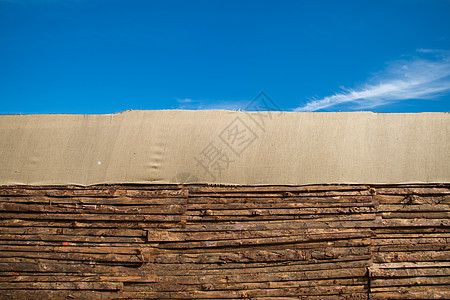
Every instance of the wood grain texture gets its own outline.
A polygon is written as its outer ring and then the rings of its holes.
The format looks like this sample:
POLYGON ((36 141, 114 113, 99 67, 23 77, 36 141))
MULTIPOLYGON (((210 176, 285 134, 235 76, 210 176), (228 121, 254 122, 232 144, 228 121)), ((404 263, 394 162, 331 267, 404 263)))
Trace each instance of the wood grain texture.
POLYGON ((450 297, 450 185, 391 185, 248 186, 160 185, 114 185, 85 187, 65 186, 0 186, 0 299, 320 299, 437 299, 450 297))

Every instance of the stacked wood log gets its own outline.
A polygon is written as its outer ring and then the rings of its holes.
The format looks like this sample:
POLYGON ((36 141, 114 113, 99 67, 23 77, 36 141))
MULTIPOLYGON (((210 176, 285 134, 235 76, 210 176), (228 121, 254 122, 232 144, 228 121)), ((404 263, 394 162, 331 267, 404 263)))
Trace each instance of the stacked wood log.
POLYGON ((325 299, 346 298, 350 299, 383 298, 450 298, 450 260, 448 245, 450 228, 448 214, 450 186, 388 186, 344 185, 237 187, 193 185, 162 185, 140 186, 112 185, 87 187, 60 186, 56 187, 14 186, 0 188, 0 299, 287 299, 292 298, 325 299))
POLYGON ((446 187, 433 187, 393 188, 381 187, 376 189, 376 197, 378 214, 382 219, 382 226, 373 228, 375 235, 372 240, 373 264, 370 268, 370 289, 372 297, 394 299, 398 298, 411 299, 428 299, 433 298, 450 299, 450 221, 449 217, 450 205, 450 190, 446 187))

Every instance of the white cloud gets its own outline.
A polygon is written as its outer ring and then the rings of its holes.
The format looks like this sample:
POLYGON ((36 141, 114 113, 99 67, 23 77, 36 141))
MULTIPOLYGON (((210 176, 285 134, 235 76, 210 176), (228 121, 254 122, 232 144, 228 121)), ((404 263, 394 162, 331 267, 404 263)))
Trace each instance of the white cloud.
POLYGON ((229 101, 223 100, 219 101, 216 101, 208 103, 200 103, 197 109, 206 110, 217 110, 221 109, 226 110, 233 110, 235 111, 240 110, 244 110, 247 106, 250 101, 246 100, 238 101, 240 100, 234 101, 229 101))
POLYGON ((228 110, 244 110, 247 105, 248 105, 249 101, 247 100, 239 100, 235 101, 225 100, 212 101, 199 100, 195 100, 188 98, 181 99, 176 97, 176 101, 181 104, 176 108, 180 109, 195 110, 221 110, 219 109, 228 110))
POLYGON ((181 99, 179 98, 175 98, 178 103, 192 103, 193 101, 192 99, 188 98, 181 99))
POLYGON ((332 107, 342 104, 348 104, 354 109, 368 109, 399 101, 411 99, 432 99, 442 94, 450 91, 450 62, 448 52, 443 50, 425 49, 418 49, 417 52, 428 54, 436 54, 433 60, 417 58, 407 61, 400 61, 392 63, 387 70, 370 79, 368 83, 359 88, 353 89, 343 89, 343 91, 320 99, 313 99, 301 106, 293 110, 298 111, 315 111, 332 107))

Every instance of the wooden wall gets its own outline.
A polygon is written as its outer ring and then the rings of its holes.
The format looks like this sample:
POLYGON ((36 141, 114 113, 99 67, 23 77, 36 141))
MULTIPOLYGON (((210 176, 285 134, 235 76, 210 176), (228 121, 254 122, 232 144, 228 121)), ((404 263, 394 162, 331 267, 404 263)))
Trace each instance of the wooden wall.
POLYGON ((177 299, 223 299, 227 298, 264 299, 306 298, 311 299, 341 299, 450 298, 450 221, 449 217, 450 185, 382 186, 343 185, 243 187, 162 185, 140 186, 112 185, 88 187, 34 187, 28 186, 0 187, 0 299, 112 299, 116 298, 177 299))

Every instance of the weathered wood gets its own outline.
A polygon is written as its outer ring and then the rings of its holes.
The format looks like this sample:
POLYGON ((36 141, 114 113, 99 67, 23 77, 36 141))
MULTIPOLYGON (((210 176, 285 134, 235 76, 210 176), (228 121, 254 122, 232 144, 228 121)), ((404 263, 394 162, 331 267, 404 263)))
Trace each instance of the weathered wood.
POLYGON ((371 192, 368 190, 349 190, 345 191, 329 191, 307 192, 299 192, 293 191, 281 192, 254 193, 248 192, 249 193, 241 192, 232 193, 226 192, 220 193, 216 192, 206 193, 199 192, 199 193, 190 193, 195 197, 219 197, 224 198, 228 197, 253 198, 277 198, 300 197, 325 197, 348 196, 372 196, 371 192))
POLYGON ((378 230, 375 231, 376 235, 374 238, 374 243, 377 243, 378 240, 388 239, 409 238, 450 238, 450 232, 448 232, 436 231, 433 227, 433 230, 428 233, 424 233, 421 231, 415 230, 410 233, 404 233, 402 229, 401 231, 395 228, 395 230, 388 233, 382 233, 378 230), (438 233, 432 233, 434 232, 440 232, 438 233))
POLYGON ((88 263, 81 263, 78 261, 60 261, 39 259, 38 263, 35 259, 0 259, 0 270, 4 272, 10 272, 12 276, 18 276, 24 273, 45 274, 54 272, 59 273, 73 273, 79 275, 87 274, 87 276, 91 276, 91 274, 104 275, 102 274, 113 275, 121 274, 134 275, 138 275, 138 270, 135 265, 131 266, 117 265, 108 264, 108 265, 90 262, 88 263))
POLYGON ((388 228, 390 227, 382 228, 374 228, 374 232, 376 232, 377 236, 385 234, 389 234, 389 235, 393 234, 394 236, 398 234, 426 234, 437 233, 435 234, 444 233, 450 233, 450 227, 443 227, 445 226, 435 227, 432 226, 428 227, 406 227, 388 228))
POLYGON ((181 215, 143 215, 121 214, 97 214, 93 213, 89 214, 83 213, 78 214, 74 213, 25 213, 21 214, 15 213, 0 213, 0 218, 10 219, 14 219, 21 218, 19 219, 42 220, 62 220, 85 221, 89 220, 98 221, 115 221, 119 222, 132 221, 141 221, 166 222, 181 221, 181 215))
POLYGON ((97 236, 65 235, 54 235, 50 234, 46 235, 45 234, 33 235, 5 235, 0 235, 0 240, 13 240, 15 241, 20 240, 33 241, 31 240, 42 241, 49 241, 72 242, 79 242, 102 243, 136 243, 141 244, 145 241, 144 237, 140 238, 136 237, 97 236))
MULTIPOLYGON (((158 253, 152 255, 151 263, 167 264, 174 263, 178 264, 191 263, 203 264, 236 262, 243 263, 253 262, 302 261, 312 259, 321 260, 326 260, 355 255, 361 256, 364 255, 370 255, 370 249, 367 247, 343 247, 341 248, 335 247, 330 248, 314 249, 285 249, 263 250, 257 249, 236 251, 232 252, 218 251, 207 253, 191 253, 185 254, 165 251, 158 253)), ((359 256, 356 260, 360 260, 359 256)))
POLYGON ((187 200, 190 205, 194 205, 209 204, 213 205, 226 204, 243 204, 245 203, 259 205, 269 204, 278 205, 290 204, 307 205, 309 204, 314 205, 322 205, 344 203, 354 203, 372 205, 376 203, 377 199, 372 196, 341 196, 319 197, 290 197, 286 198, 282 197, 267 197, 263 198, 255 197, 228 197, 224 198, 220 197, 213 197, 203 196, 205 197, 190 196, 187 200))
POLYGON ((60 197, 38 196, 16 197, 0 197, 0 202, 13 203, 33 203, 50 204, 71 204, 75 205, 79 204, 94 205, 115 205, 120 206, 124 205, 147 206, 155 206, 157 207, 163 205, 185 205, 187 202, 187 198, 137 198, 127 197, 103 198, 81 197, 60 197))
POLYGON ((335 207, 331 208, 301 208, 279 209, 244 209, 234 210, 230 209, 224 210, 215 210, 211 209, 199 211, 197 210, 188 210, 186 214, 189 216, 274 216, 279 217, 282 215, 310 215, 333 214, 370 213, 376 210, 372 207, 335 207))
POLYGON ((64 186, 40 187, 21 186, 0 187, 0 299, 71 299, 95 299, 134 298, 161 299, 247 298, 258 299, 358 299, 391 297, 404 298, 445 296, 450 285, 450 222, 450 185, 405 185, 399 186, 343 185, 234 187, 193 185, 102 185, 89 187, 64 186))
POLYGON ((18 300, 29 299, 50 300, 81 299, 85 300, 110 299, 116 298, 123 293, 119 291, 106 291, 74 290, 2 290, 2 293, 0 293, 0 300, 18 300))
POLYGON ((419 261, 450 261, 450 251, 416 251, 411 253, 405 252, 395 252, 380 252, 372 254, 375 262, 398 262, 419 261))
POLYGON ((190 215, 185 216, 188 223, 189 222, 209 222, 213 221, 216 222, 227 221, 231 222, 246 221, 264 221, 295 220, 316 221, 326 221, 355 220, 362 220, 375 219, 375 215, 371 213, 347 214, 324 214, 326 215, 312 213, 308 214, 278 215, 258 215, 258 213, 250 215, 236 216, 232 215, 222 216, 218 216, 210 215, 209 216, 207 212, 203 215, 194 216, 190 215))
POLYGON ((387 188, 379 187, 381 188, 376 188, 376 194, 383 195, 383 194, 390 195, 450 195, 450 190, 449 188, 441 187, 410 187, 406 188, 400 187, 395 187, 387 188))
MULTIPOLYGON (((268 294, 262 296, 258 296, 247 294, 246 291, 236 291, 232 293, 227 291, 221 292, 209 291, 187 292, 120 292, 118 293, 98 291, 72 291, 68 292, 49 290, 51 291, 9 291, 0 296, 0 299, 60 299, 72 298, 75 299, 110 299, 119 297, 125 299, 249 299, 250 295, 252 299, 269 299, 273 300, 288 299, 336 299, 337 295, 342 299, 367 299, 367 293, 353 291, 347 294, 342 290, 337 289, 333 290, 328 289, 330 294, 325 294, 326 290, 310 288, 302 288, 300 292, 295 292, 296 289, 292 289, 292 295, 279 297, 268 294)), ((283 291, 276 291, 281 293, 283 291)))
POLYGON ((421 204, 419 205, 379 205, 378 207, 378 211, 383 212, 446 212, 450 211, 450 205, 444 204, 421 204))
POLYGON ((450 202, 450 195, 432 196, 404 195, 375 195, 373 199, 382 205, 403 205, 407 206, 414 205, 419 205, 430 204, 428 205, 443 204, 448 205, 450 202))
POLYGON ((78 274, 74 274, 69 276, 60 274, 54 275, 49 275, 47 272, 43 275, 13 275, 4 277, 0 277, 0 282, 64 282, 109 282, 132 283, 151 283, 158 282, 158 278, 156 275, 138 276, 126 276, 128 275, 120 276, 91 275, 83 274, 85 276, 81 276, 78 274))
POLYGON ((309 185, 307 186, 225 186, 227 187, 219 186, 189 186, 188 189, 191 194, 206 193, 230 193, 234 192, 239 193, 259 193, 279 191, 280 192, 311 192, 334 191, 343 191, 364 190, 368 190, 370 186, 360 185, 309 185))
POLYGON ((81 253, 104 254, 124 254, 137 255, 141 253, 142 246, 137 247, 129 246, 116 247, 112 246, 101 247, 97 246, 98 247, 90 246, 92 247, 80 246, 38 246, 19 245, 15 244, 13 245, 0 245, 0 252, 6 251, 29 252, 41 252, 64 253, 81 253))
POLYGON ((389 263, 378 263, 374 264, 374 268, 383 269, 395 269, 416 268, 445 268, 450 267, 450 262, 393 262, 389 263))
POLYGON ((371 293, 371 299, 450 299, 450 289, 446 291, 439 291, 435 289, 434 285, 433 288, 427 288, 427 290, 417 291, 397 291, 379 292, 375 291, 371 293))
POLYGON ((450 237, 441 237, 429 238, 423 237, 413 238, 415 237, 409 238, 399 238, 395 237, 390 239, 384 238, 379 238, 373 239, 373 244, 374 246, 385 245, 409 245, 426 244, 445 245, 449 243, 450 241, 450 237))
POLYGON ((442 219, 443 218, 435 219, 428 218, 426 219, 415 219, 409 218, 407 219, 384 219, 383 218, 381 227, 437 227, 441 226, 450 227, 450 219, 446 218, 442 219))
MULTIPOLYGON (((368 279, 359 277, 360 278, 354 278, 319 280, 286 281, 266 282, 238 283, 222 283, 194 285, 178 285, 177 287, 181 290, 247 290, 262 289, 285 288, 301 287, 334 286, 355 286, 365 284, 368 279)), ((137 285, 127 284, 123 287, 125 291, 130 291, 149 290, 149 285, 141 284, 137 285)), ((174 291, 174 287, 166 284, 151 284, 151 290, 164 291, 174 291)))
POLYGON ((23 213, 32 212, 54 213, 91 214, 93 213, 98 214, 135 214, 158 215, 175 215, 182 214, 186 210, 184 206, 177 205, 155 206, 151 207, 139 206, 113 206, 109 205, 63 204, 51 204, 53 205, 35 204, 9 203, 0 203, 0 212, 19 212, 23 213))
POLYGON ((371 202, 342 202, 338 201, 334 202, 320 202, 316 203, 310 202, 289 202, 281 200, 273 203, 263 201, 259 202, 250 202, 216 203, 218 204, 212 203, 192 204, 191 198, 189 200, 189 204, 187 204, 187 210, 210 210, 214 211, 221 210, 225 211, 234 210, 262 209, 284 209, 288 210, 297 209, 329 208, 360 207, 373 207, 375 204, 371 202))
POLYGON ((358 216, 356 218, 347 217, 345 218, 337 218, 336 222, 329 218, 301 220, 291 220, 288 222, 272 221, 258 222, 260 221, 250 222, 216 222, 212 224, 197 223, 191 222, 187 223, 185 227, 169 228, 166 230, 170 231, 185 232, 206 231, 210 232, 221 231, 251 231, 270 230, 303 229, 317 229, 350 228, 370 228, 376 226, 376 225, 381 226, 381 218, 376 218, 374 214, 358 216), (344 221, 340 221, 339 219, 344 219, 344 221))
POLYGON ((56 290, 60 289, 69 290, 123 290, 123 283, 119 282, 12 282, 6 283, 0 282, 0 290, 10 289, 31 290, 41 289, 46 290, 52 289, 56 290))
POLYGON ((371 288, 371 292, 393 292, 400 293, 406 296, 406 300, 407 299, 407 295, 414 295, 415 292, 431 291, 436 292, 441 292, 446 291, 450 293, 450 288, 448 284, 444 284, 446 285, 431 285, 433 286, 428 285, 408 286, 404 286, 382 287, 375 287, 371 288))
POLYGON ((320 239, 324 234, 331 238, 334 236, 338 237, 345 233, 359 233, 364 234, 360 237, 372 236, 373 234, 370 229, 357 229, 351 228, 339 229, 335 228, 321 229, 315 229, 311 228, 309 229, 270 230, 252 231, 243 230, 225 231, 216 231, 213 236, 210 232, 195 231, 191 232, 186 231, 182 232, 159 230, 147 230, 147 241, 152 242, 166 242, 189 241, 209 241, 232 240, 237 240, 261 238, 273 237, 274 238, 278 237, 301 236, 306 239, 317 240, 316 235, 320 239))
POLYGON ((30 258, 36 259, 41 258, 57 260, 87 261, 110 262, 142 263, 143 259, 138 255, 113 254, 109 253, 107 254, 85 253, 66 253, 60 252, 56 253, 48 252, 29 252, 7 251, 2 251, 0 254, 0 258, 7 257, 30 258))
POLYGON ((440 276, 450 276, 450 267, 445 268, 439 267, 441 268, 437 268, 407 269, 382 269, 374 267, 369 268, 371 277, 381 278, 404 277, 417 277, 440 276))
POLYGON ((104 221, 100 220, 81 221, 73 220, 53 220, 49 221, 22 219, 4 219, 0 221, 0 227, 39 227, 82 228, 128 228, 132 229, 155 228, 162 228, 171 229, 181 227, 180 223, 176 222, 161 222, 147 221, 143 222, 139 221, 123 221, 119 222, 114 220, 108 220, 104 221))
POLYGON ((408 212, 382 212, 378 213, 382 216, 383 219, 401 219, 399 218, 408 219, 445 219, 450 220, 450 212, 440 212, 418 211, 410 211, 408 212))
POLYGON ((252 238, 236 240, 203 241, 163 243, 159 244, 157 247, 169 249, 201 248, 216 247, 236 247, 250 245, 259 245, 284 244, 303 243, 313 241, 321 241, 342 239, 369 237, 373 234, 370 232, 351 232, 349 233, 321 234, 318 234, 306 236, 302 235, 298 236, 287 236, 262 238, 256 239, 252 238))
MULTIPOLYGON (((344 285, 322 286, 304 286, 300 284, 296 287, 287 287, 281 288, 272 287, 264 289, 258 288, 227 289, 222 291, 218 290, 201 291, 201 285, 196 287, 196 290, 191 291, 183 285, 175 285, 169 286, 160 284, 155 286, 152 292, 149 292, 149 287, 142 285, 124 285, 124 295, 130 292, 142 292, 142 294, 151 297, 168 297, 167 293, 169 293, 177 298, 179 297, 183 298, 187 297, 216 298, 222 299, 227 298, 237 299, 259 297, 292 296, 297 297, 300 295, 338 295, 343 293, 364 292, 364 285, 344 285)), ((208 290, 208 286, 204 286, 204 290, 208 290)), ((232 285, 227 286, 232 288, 232 285)))
POLYGON ((382 252, 403 251, 407 252, 418 251, 431 251, 429 250, 437 251, 450 250, 450 244, 446 243, 448 244, 410 244, 396 245, 394 244, 386 246, 372 246, 372 251, 377 252, 382 252))
POLYGON ((323 261, 318 261, 314 260, 304 261, 300 260, 296 261, 260 262, 252 262, 238 263, 230 262, 225 260, 220 263, 199 264, 195 263, 164 264, 164 266, 154 263, 150 265, 146 265, 142 267, 142 271, 162 275, 169 275, 173 276, 182 275, 189 275, 200 276, 204 275, 253 274, 267 273, 298 272, 317 270, 325 270, 349 268, 364 268, 370 265, 369 256, 351 256, 349 255, 323 261))
POLYGON ((100 236, 111 237, 115 236, 128 237, 139 237, 146 236, 146 231, 141 229, 111 229, 91 228, 87 229, 81 228, 67 228, 45 227, 0 227, 0 235, 42 235, 63 235, 86 236, 100 236))

